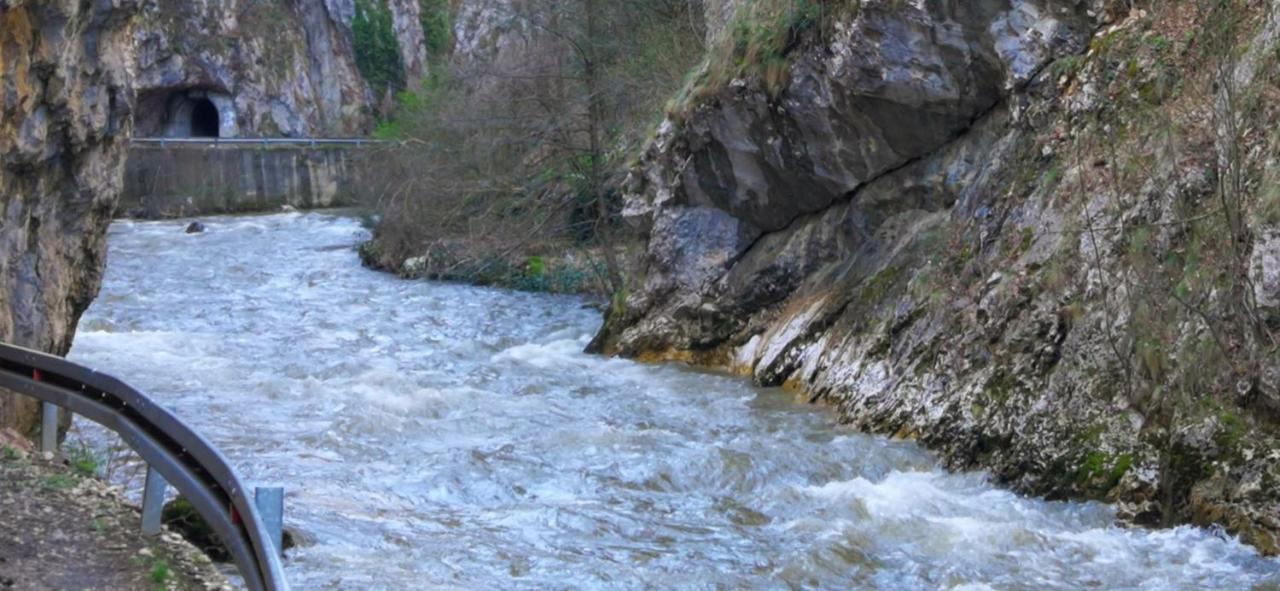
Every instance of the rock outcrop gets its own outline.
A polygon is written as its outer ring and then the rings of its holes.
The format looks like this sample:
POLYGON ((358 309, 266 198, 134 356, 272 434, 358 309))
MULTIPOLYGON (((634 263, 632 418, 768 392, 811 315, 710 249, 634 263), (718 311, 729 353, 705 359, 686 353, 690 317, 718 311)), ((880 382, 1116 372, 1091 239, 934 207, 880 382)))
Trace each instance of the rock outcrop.
MULTIPOLYGON (((136 36, 138 51, 138 131, 141 136, 192 136, 189 121, 198 105, 207 99, 217 109, 217 136, 274 137, 356 136, 369 130, 375 113, 388 98, 385 89, 374 89, 362 75, 357 62, 357 44, 352 27, 356 12, 356 0, 292 2, 283 0, 221 0, 187 3, 147 0, 136 36)), ((427 58, 417 0, 371 0, 364 5, 386 10, 390 17, 388 34, 395 38, 406 80, 411 85, 426 72, 427 58)))
MULTIPOLYGON (((1275 315, 1275 234, 1257 214, 1239 231, 1212 206, 1228 189, 1221 181, 1244 155, 1274 162, 1276 147, 1261 130, 1271 112, 1265 100, 1233 117, 1247 127, 1226 147, 1222 130, 1205 125, 1229 101, 1275 83, 1276 59, 1237 69, 1238 96, 1208 78, 1204 63, 1240 52, 1212 53, 1214 28, 1239 20, 1240 40, 1274 56, 1275 2, 1223 15, 1193 5, 1131 12, 1120 3, 1059 0, 996 0, 967 3, 912 3, 866 0, 818 28, 797 17, 788 36, 784 82, 747 72, 718 87, 686 93, 697 100, 670 115, 625 184, 625 215, 647 235, 647 246, 630 291, 617 299, 593 348, 607 353, 724 367, 835 405, 844 419, 872 431, 921 440, 955 469, 984 468, 1019 490, 1056 497, 1107 499, 1131 522, 1219 524, 1270 554, 1280 551, 1280 467, 1276 397, 1280 356, 1272 339, 1230 302, 1254 290, 1259 316, 1275 315), (1224 274, 1206 271, 1206 259, 1234 270, 1224 274), (1174 125, 1183 135, 1176 146, 1166 138, 1174 125)), ((741 7, 719 5, 725 36, 743 30, 741 7)))
MULTIPOLYGON (((125 154, 132 127, 134 101, 132 25, 137 6, 133 0, 110 0, 87 3, 70 0, 0 0, 0 159, 0 340, 61 355, 69 351, 75 326, 99 288, 105 257, 105 234, 121 187, 125 154)), ((11 427, 25 433, 33 425, 39 406, 30 399, 0 394, 0 428, 11 427)))

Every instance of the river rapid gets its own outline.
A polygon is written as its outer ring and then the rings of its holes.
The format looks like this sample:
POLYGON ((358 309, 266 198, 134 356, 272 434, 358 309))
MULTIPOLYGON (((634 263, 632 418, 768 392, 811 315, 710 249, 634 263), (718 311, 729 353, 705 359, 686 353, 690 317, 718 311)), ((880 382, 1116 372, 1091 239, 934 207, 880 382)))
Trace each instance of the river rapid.
MULTIPOLYGON (((1117 527, 1110 507, 1093 503, 1046 502, 1001 490, 980 473, 948 474, 917 445, 861 434, 838 424, 829 409, 798 403, 787 393, 676 365, 649 365, 582 354, 601 317, 581 299, 400 279, 361 268, 353 247, 367 235, 355 218, 323 213, 212 218, 205 233, 186 235, 180 222, 115 222, 109 233, 109 261, 103 291, 81 323, 71 359, 118 376, 164 403, 218 446, 250 482, 286 487, 286 523, 303 541, 288 557, 287 572, 294 589, 964 589, 1280 589, 1280 564, 1218 533, 1189 527, 1157 531, 1117 527)), ((81 428, 95 445, 107 445, 103 432, 81 428)))

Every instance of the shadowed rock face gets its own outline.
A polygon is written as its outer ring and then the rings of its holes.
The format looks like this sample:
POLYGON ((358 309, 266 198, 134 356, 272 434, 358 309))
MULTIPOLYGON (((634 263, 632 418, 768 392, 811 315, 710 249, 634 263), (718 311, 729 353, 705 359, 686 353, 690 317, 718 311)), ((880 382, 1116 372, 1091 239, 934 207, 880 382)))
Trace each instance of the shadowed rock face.
MULTIPOLYGON (((0 0, 0 185, 0 340, 61 355, 69 351, 76 322, 97 292, 105 259, 105 234, 121 187, 125 153, 132 126, 134 95, 131 76, 133 57, 131 29, 137 6, 133 0, 107 0, 88 3, 75 0, 0 0)), ((38 406, 29 399, 0 394, 0 427, 12 427, 25 432, 34 422, 38 406)))

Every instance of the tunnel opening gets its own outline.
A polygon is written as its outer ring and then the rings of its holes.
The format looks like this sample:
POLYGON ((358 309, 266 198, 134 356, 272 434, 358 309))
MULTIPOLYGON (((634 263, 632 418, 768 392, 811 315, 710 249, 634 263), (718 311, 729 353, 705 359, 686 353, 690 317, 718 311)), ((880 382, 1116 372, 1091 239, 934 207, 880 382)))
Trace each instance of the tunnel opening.
POLYGON ((220 130, 220 117, 216 106, 207 98, 201 98, 196 101, 191 112, 191 136, 198 138, 218 138, 220 130))
POLYGON ((233 98, 228 94, 214 90, 198 88, 158 88, 139 91, 135 111, 135 137, 180 138, 225 138, 236 137, 238 132, 233 98))

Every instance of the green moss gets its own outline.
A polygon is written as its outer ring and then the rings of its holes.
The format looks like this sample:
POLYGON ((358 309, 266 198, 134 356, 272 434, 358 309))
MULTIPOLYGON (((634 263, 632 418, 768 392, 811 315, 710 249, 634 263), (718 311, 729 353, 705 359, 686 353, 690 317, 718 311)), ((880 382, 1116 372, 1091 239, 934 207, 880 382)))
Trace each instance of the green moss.
POLYGON ((1241 418, 1231 412, 1223 411, 1218 416, 1220 428, 1215 437, 1215 441, 1225 452, 1233 454, 1238 450, 1246 430, 1245 425, 1241 418))
POLYGON ((1130 470, 1133 464, 1133 455, 1125 453, 1118 456, 1112 467, 1109 477, 1110 488, 1114 488, 1128 471, 1130 470))
POLYGON ((1073 76, 1084 66, 1084 60, 1081 56, 1071 55, 1056 60, 1052 65, 1053 71, 1056 77, 1073 76))
POLYGON ((1086 454, 1082 459, 1074 477, 1076 484, 1095 494, 1104 494, 1114 488, 1131 468, 1134 460, 1131 454, 1125 453, 1114 456, 1102 451, 1093 451, 1086 454))
POLYGON ((1003 370, 997 370, 986 383, 983 392, 987 399, 997 405, 1003 406, 1009 399, 1018 386, 1017 382, 1013 375, 1003 370))
POLYGON ((1272 181, 1265 183, 1264 187, 1260 190, 1261 196, 1255 215, 1258 222, 1265 225, 1280 225, 1280 184, 1272 181))
POLYGON ((1095 53, 1102 54, 1110 50, 1121 37, 1121 31, 1114 31, 1109 33, 1095 36, 1090 43, 1090 50, 1095 53))
POLYGON ((1034 232, 1032 228, 1028 227, 1022 229, 1019 246, 1021 252, 1025 252, 1030 249, 1034 238, 1034 232))
POLYGON ((1046 194, 1051 192, 1057 187, 1060 180, 1060 172, 1058 164, 1055 162, 1048 166, 1041 178, 1041 190, 1046 194))
POLYGON ((1085 444, 1097 442, 1106 429, 1105 425, 1101 424, 1096 424, 1088 429, 1079 433, 1075 437, 1076 443, 1085 444))
POLYGON ((545 263, 541 256, 531 256, 526 258, 525 263, 525 275, 529 277, 539 278, 543 277, 545 270, 545 263))

